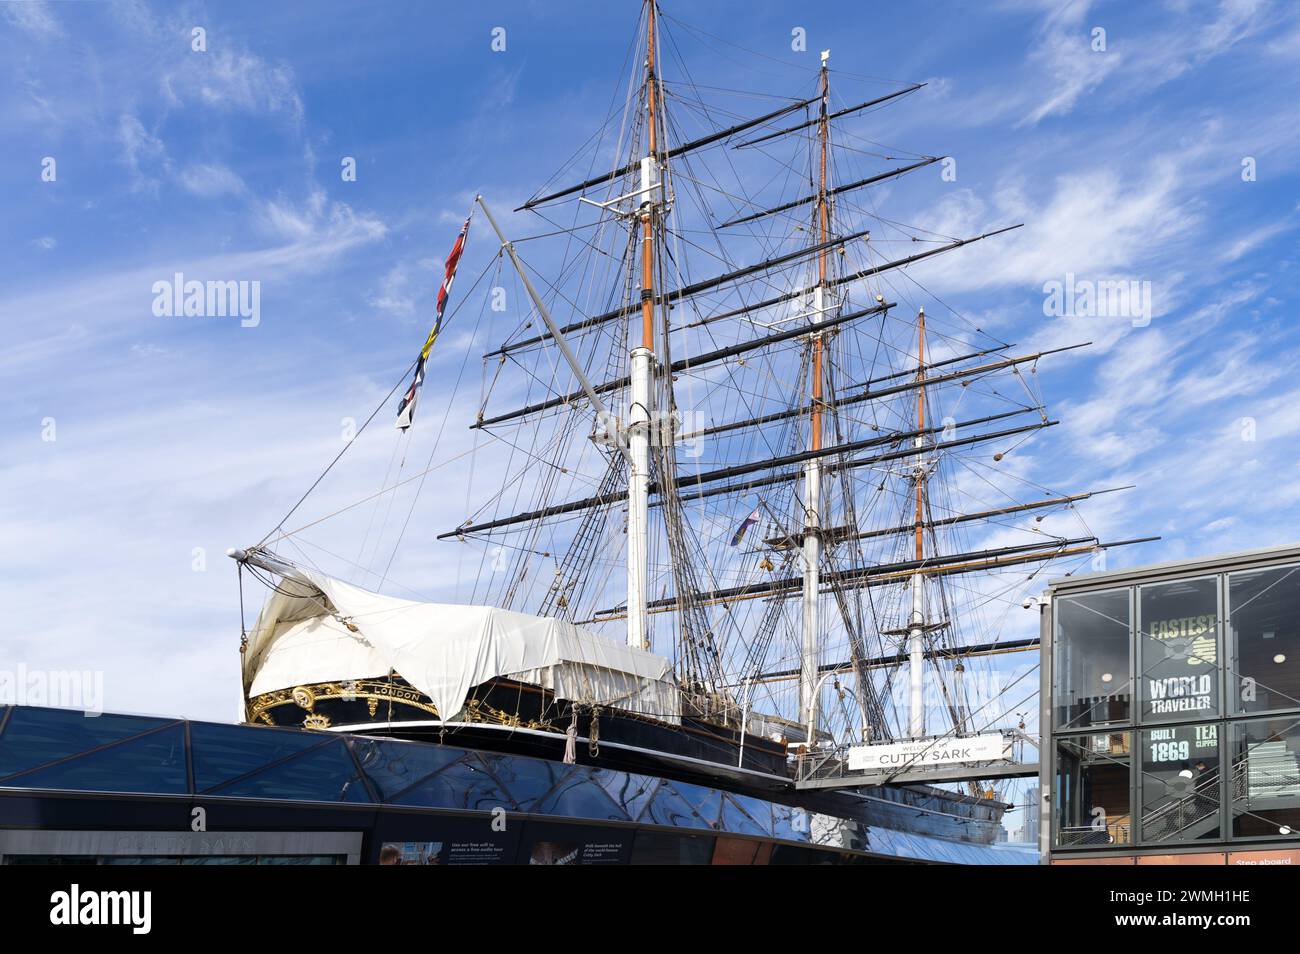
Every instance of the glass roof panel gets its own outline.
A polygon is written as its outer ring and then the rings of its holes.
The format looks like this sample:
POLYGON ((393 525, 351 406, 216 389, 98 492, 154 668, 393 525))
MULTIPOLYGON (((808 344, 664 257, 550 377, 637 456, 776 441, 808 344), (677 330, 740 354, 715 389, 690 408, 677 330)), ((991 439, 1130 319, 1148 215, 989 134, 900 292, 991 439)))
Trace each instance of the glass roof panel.
POLYGON ((0 738, 0 778, 101 746, 128 738, 175 721, 137 716, 109 714, 90 715, 78 710, 15 706, 0 738))
POLYGON ((768 822, 766 826, 760 824, 736 803, 744 796, 736 796, 730 793, 723 793, 721 801, 721 828, 728 832, 743 834, 757 834, 766 835, 770 834, 770 808, 767 812, 768 822))
POLYGON ((23 787, 105 792, 164 794, 186 794, 188 789, 183 725, 177 724, 170 727, 36 769, 14 780, 23 787))
POLYGON ((703 819, 711 825, 715 825, 720 821, 722 809, 721 802, 721 794, 718 790, 679 781, 671 781, 671 785, 695 810, 703 819))
POLYGON ((603 769, 592 769, 592 779, 603 788, 610 797, 623 808, 629 818, 635 819, 640 816, 661 781, 657 777, 627 773, 603 769))
POLYGON ((678 827, 707 829, 712 827, 696 813, 689 803, 678 794, 667 781, 663 781, 638 820, 644 823, 651 823, 678 827))
POLYGON ((601 786, 591 779, 575 773, 574 775, 561 781, 551 792, 530 810, 541 813, 593 819, 629 820, 628 814, 609 797, 601 786))
MULTIPOLYGON (((368 802, 372 800, 341 738, 334 738, 317 748, 283 762, 272 765, 254 774, 214 787, 208 791, 212 795, 316 801, 368 802)), ((319 745, 320 736, 312 736, 319 745)))
POLYGON ((464 750, 452 747, 373 738, 354 738, 349 740, 363 770, 379 792, 380 798, 385 801, 397 799, 402 792, 466 755, 464 750))
POLYGON ((537 759, 481 752, 477 754, 482 766, 509 792, 520 811, 536 811, 533 807, 561 782, 572 777, 582 778, 584 771, 577 766, 537 759))
POLYGON ((473 753, 462 753, 461 757, 437 774, 396 798, 393 803, 400 804, 478 811, 491 811, 496 808, 503 808, 508 811, 517 811, 518 807, 513 798, 483 767, 473 753))
POLYGON ((228 725, 194 722, 191 726, 191 741, 196 792, 204 792, 321 744, 326 737, 321 734, 292 729, 281 729, 248 725, 228 725))

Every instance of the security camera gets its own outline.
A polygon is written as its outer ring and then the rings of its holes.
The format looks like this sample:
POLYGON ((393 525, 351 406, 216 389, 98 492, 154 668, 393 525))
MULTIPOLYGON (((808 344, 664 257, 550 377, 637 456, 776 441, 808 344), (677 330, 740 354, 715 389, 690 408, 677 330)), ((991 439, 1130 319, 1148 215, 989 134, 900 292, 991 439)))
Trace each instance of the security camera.
POLYGON ((1030 609, 1035 606, 1037 601, 1034 597, 1030 596, 1025 598, 1022 603, 1022 607, 1025 609, 1030 609))

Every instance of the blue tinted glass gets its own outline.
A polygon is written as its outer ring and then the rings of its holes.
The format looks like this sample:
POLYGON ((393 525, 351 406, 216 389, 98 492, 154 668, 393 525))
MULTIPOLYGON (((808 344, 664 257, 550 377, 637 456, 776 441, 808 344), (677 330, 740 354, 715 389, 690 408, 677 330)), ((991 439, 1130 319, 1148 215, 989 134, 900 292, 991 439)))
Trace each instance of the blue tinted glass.
POLYGON ((719 791, 687 783, 673 781, 671 786, 688 802, 705 821, 711 824, 717 823, 720 819, 721 811, 721 796, 719 791))
POLYGON ((728 832, 744 834, 769 834, 767 827, 760 825, 734 801, 736 797, 729 794, 724 793, 722 797, 722 807, 721 812, 722 828, 728 832))
POLYGON ((733 801, 766 833, 770 833, 773 826, 773 804, 754 797, 732 793, 727 793, 726 797, 733 801))
POLYGON ((394 803, 398 804, 486 811, 499 807, 512 811, 519 809, 510 796, 481 766, 470 752, 446 769, 398 797, 394 803))
POLYGON ((656 824, 690 828, 706 828, 710 827, 672 787, 668 782, 664 780, 658 788, 638 821, 656 824))
POLYGON ((485 753, 477 753, 484 767, 510 794, 520 810, 531 811, 536 803, 550 792, 564 779, 585 777, 585 768, 535 759, 485 753))
POLYGON ((931 841, 922 837, 904 833, 899 833, 892 846, 894 853, 900 856, 933 861, 949 861, 953 860, 945 853, 937 853, 931 841))
POLYGON ((0 738, 0 778, 135 735, 168 724, 169 720, 132 716, 105 714, 89 717, 80 711, 15 706, 0 738))
POLYGON ((878 827, 870 827, 863 830, 863 842, 865 850, 885 854, 898 854, 898 849, 896 840, 898 833, 891 830, 878 827))
MULTIPOLYGON (((334 737, 318 748, 282 763, 267 768, 253 775, 211 788, 210 794, 225 796, 316 801, 370 802, 371 798, 342 740, 334 737)), ((312 740, 319 744, 320 736, 311 736, 312 740)))
POLYGON ((183 725, 177 724, 172 727, 31 771, 14 781, 25 787, 75 790, 82 791, 181 794, 188 792, 183 725))
POLYGON ((400 793, 465 755, 464 750, 446 746, 387 740, 358 738, 349 740, 360 764, 385 801, 396 798, 400 793))
POLYGON ((272 763, 300 753, 322 743, 324 736, 303 731, 246 725, 228 725, 205 723, 191 723, 191 742, 196 791, 201 793, 263 768, 272 763))
POLYGON ((540 813, 580 818, 629 820, 627 815, 594 781, 576 775, 561 782, 553 791, 533 807, 526 810, 540 813))
POLYGON ((660 780, 651 776, 631 774, 603 769, 594 769, 592 773, 592 779, 601 786, 610 797, 624 809, 629 818, 636 819, 640 815, 651 798, 660 780))
POLYGON ((807 841, 805 818, 799 810, 786 805, 774 803, 772 807, 773 815, 773 835, 778 838, 794 841, 807 841))

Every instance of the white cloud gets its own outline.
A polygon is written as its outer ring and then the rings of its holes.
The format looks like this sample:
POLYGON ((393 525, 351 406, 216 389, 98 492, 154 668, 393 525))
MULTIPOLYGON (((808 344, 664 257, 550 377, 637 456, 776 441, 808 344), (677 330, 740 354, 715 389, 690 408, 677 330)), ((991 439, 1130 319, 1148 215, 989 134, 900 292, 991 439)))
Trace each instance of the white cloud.
POLYGON ((935 287, 952 291, 1011 286, 1039 288, 1045 281, 1064 278, 1067 272, 1094 278, 1126 276, 1136 279, 1153 279, 1152 260, 1168 244, 1185 236, 1199 223, 1201 212, 1179 187, 1178 163, 1159 156, 1151 158, 1148 170, 1137 177, 1115 166, 1097 165, 1087 170, 1062 174, 1053 181, 1050 193, 1041 198, 1030 198, 1023 189, 1028 180, 1007 183, 989 202, 964 189, 945 198, 923 218, 929 229, 944 235, 969 236, 1016 222, 1026 222, 1024 229, 997 236, 926 264, 923 271, 935 287))
POLYGON ((1135 87, 1147 92, 1198 68, 1260 32, 1268 22, 1271 5, 1267 0, 1221 0, 1207 18, 1208 4, 1166 9, 1158 27, 1141 33, 1119 27, 1109 9, 1098 7, 1090 0, 1046 0, 1044 17, 1025 63, 1035 80, 1021 87, 1035 92, 1011 96, 1015 99, 1027 98, 1032 102, 1020 124, 1033 126, 1052 116, 1069 115, 1081 101, 1107 84, 1117 96, 1129 95, 1135 87), (1105 30, 1106 50, 1097 52, 1093 47, 1093 29, 1105 30), (1128 77, 1133 83, 1119 83, 1121 77, 1128 77), (1046 85, 1046 93, 1037 92, 1046 85))
POLYGON ((1031 126, 1050 116, 1069 113, 1080 99, 1101 84, 1124 61, 1120 50, 1108 47, 1105 51, 1094 51, 1086 17, 1092 5, 1090 0, 1069 0, 1046 17, 1028 57, 1030 66, 1051 76, 1051 87, 1046 97, 1028 113, 1023 122, 1031 126))
POLYGON ((259 202, 255 211, 254 221, 258 230, 280 241, 286 242, 285 251, 298 250, 312 258, 332 254, 357 244, 381 239, 387 232, 386 224, 375 215, 355 212, 349 204, 329 200, 323 190, 313 189, 303 201, 295 202, 283 196, 259 202))
POLYGON ((131 173, 133 189, 157 190, 161 177, 170 172, 171 164, 165 145, 160 138, 146 128, 137 115, 125 113, 120 116, 117 128, 117 139, 121 149, 121 158, 131 173))
POLYGON ((1227 262, 1235 262, 1281 235, 1293 230, 1298 226, 1294 216, 1286 219, 1262 225, 1252 225, 1241 235, 1228 243, 1219 255, 1220 261, 1227 262))
POLYGON ((164 74, 161 81, 164 94, 174 106, 201 105, 224 111, 236 111, 255 114, 287 116, 295 125, 304 119, 304 107, 292 68, 285 64, 274 64, 249 51, 232 49, 227 46, 210 47, 208 52, 184 52, 164 74))
MULTIPOLYGON (((0 373, 14 374, 65 360, 80 349, 102 346, 104 342, 141 326, 159 321, 151 316, 152 284, 179 271, 200 279, 284 281, 316 273, 349 251, 381 239, 387 232, 384 222, 374 215, 356 212, 344 203, 328 202, 319 194, 300 207, 284 201, 275 204, 294 228, 278 233, 279 242, 265 247, 213 255, 178 253, 126 271, 118 266, 67 275, 57 287, 41 286, 26 292, 18 291, 0 302, 0 323, 11 330, 11 342, 0 353, 0 373), (94 314, 96 320, 87 326, 84 316, 94 314), (33 314, 42 316, 38 323, 31 320, 33 314)), ((266 226, 275 232, 277 215, 266 226)))
POLYGON ((28 0, 28 2, 5 3, 2 7, 6 20, 13 25, 44 40, 64 35, 63 29, 53 14, 49 4, 35 0, 28 0))
POLYGON ((388 271, 381 280, 379 287, 366 301, 371 307, 400 316, 410 315, 414 309, 414 294, 411 284, 408 267, 400 263, 388 271))
POLYGON ((212 197, 228 194, 237 194, 243 192, 245 188, 243 180, 230 168, 220 163, 196 163, 188 166, 180 172, 179 178, 183 187, 194 194, 205 197, 212 197))
POLYGON ((146 359, 168 355, 168 350, 157 345, 136 343, 131 345, 130 352, 139 358, 146 359))
POLYGON ((1222 0, 1217 5, 1217 15, 1209 22, 1192 31, 1192 41, 1184 52, 1166 45, 1164 51, 1169 57, 1166 75, 1172 78, 1226 51, 1238 43, 1256 34, 1264 26, 1271 3, 1266 0, 1222 0))

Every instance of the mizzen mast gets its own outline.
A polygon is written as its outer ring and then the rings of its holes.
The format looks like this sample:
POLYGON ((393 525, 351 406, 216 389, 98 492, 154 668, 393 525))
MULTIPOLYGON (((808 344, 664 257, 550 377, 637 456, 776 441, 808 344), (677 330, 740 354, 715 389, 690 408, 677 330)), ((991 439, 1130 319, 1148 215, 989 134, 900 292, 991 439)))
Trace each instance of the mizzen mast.
POLYGON ((913 441, 917 452, 914 461, 914 490, 915 502, 914 545, 917 568, 911 579, 912 609, 908 632, 909 682, 909 735, 914 738, 924 738, 926 730, 924 703, 924 648, 926 628, 925 580, 924 563, 925 494, 928 471, 928 463, 925 453, 925 437, 923 432, 925 425, 925 314, 923 306, 918 313, 917 417, 917 435, 913 441))
MULTIPOLYGON (((804 498, 802 633, 800 683, 800 722, 809 729, 808 744, 814 744, 818 712, 817 700, 821 658, 819 605, 821 549, 821 487, 822 465, 820 457, 814 456, 804 466, 804 498)), ((828 50, 821 53, 819 120, 818 124, 819 178, 815 210, 817 245, 821 248, 817 257, 818 281, 813 293, 813 314, 815 322, 824 320, 830 288, 828 280, 828 249, 830 218, 828 186, 829 84, 828 50)), ((818 331, 811 334, 811 402, 809 448, 814 453, 822 451, 823 431, 825 332, 818 331)))

